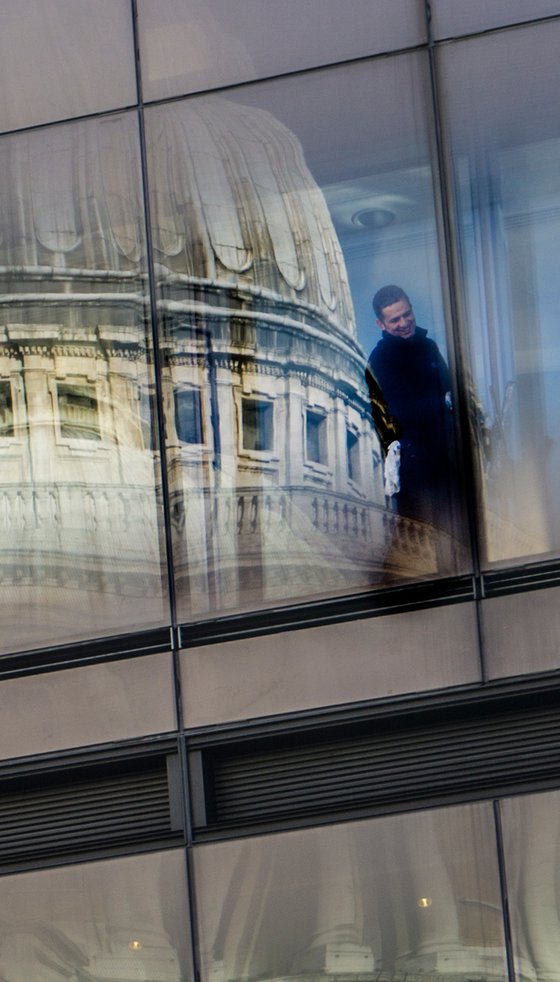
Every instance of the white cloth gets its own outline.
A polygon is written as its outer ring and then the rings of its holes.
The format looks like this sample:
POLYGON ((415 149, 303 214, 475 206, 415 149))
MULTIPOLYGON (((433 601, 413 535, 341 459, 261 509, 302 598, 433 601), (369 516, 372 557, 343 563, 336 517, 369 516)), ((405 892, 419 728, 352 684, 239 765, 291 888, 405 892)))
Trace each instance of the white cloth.
POLYGON ((400 492, 400 453, 401 449, 399 441, 393 441, 389 446, 384 465, 384 489, 386 497, 390 497, 400 492))

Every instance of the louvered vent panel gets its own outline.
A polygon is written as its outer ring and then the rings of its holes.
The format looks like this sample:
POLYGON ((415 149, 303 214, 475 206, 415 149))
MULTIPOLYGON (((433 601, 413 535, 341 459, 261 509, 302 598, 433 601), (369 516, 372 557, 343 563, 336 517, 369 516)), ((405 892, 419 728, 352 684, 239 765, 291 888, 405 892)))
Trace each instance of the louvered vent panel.
POLYGON ((332 811, 366 805, 397 804, 416 799, 470 793, 556 776, 560 779, 560 709, 554 709, 483 720, 476 718, 426 727, 417 726, 401 731, 374 732, 358 738, 296 746, 259 753, 217 754, 211 761, 213 799, 211 807, 215 822, 249 823, 317 811, 332 811))
POLYGON ((36 776, 30 778, 25 789, 9 790, 10 785, 0 785, 0 862, 14 862, 40 855, 114 846, 123 843, 160 837, 171 832, 169 797, 165 764, 157 768, 114 775, 84 777, 83 773, 72 778, 71 772, 63 782, 59 779, 55 782, 36 776))

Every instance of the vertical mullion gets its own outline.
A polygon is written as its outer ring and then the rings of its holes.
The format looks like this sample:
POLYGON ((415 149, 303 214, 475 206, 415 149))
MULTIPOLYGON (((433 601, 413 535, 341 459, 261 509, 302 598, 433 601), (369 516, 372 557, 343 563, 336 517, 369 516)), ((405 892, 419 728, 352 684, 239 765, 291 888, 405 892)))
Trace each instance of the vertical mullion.
POLYGON ((495 833, 502 907, 502 912, 507 970, 510 982, 515 982, 516 978, 515 969, 515 962, 511 926, 505 856, 503 842, 503 835, 500 806, 500 801, 494 800, 493 806, 495 833))
POLYGON ((138 105, 137 109, 139 130, 141 173, 144 210, 150 321, 152 345, 156 424, 160 458, 160 474, 162 490, 162 499, 170 611, 174 648, 176 647, 177 627, 177 612, 171 528, 171 516, 165 435, 162 382, 162 360, 159 343, 156 289, 151 231, 151 218, 147 166, 147 159, 142 84, 137 23, 136 0, 131 0, 134 38, 136 73, 138 92, 138 105))
POLYGON ((464 482, 462 501, 465 505, 470 548, 473 566, 473 582, 475 599, 479 660, 481 680, 485 682, 489 679, 485 663, 485 651, 481 604, 483 593, 478 530, 479 526, 476 502, 478 498, 468 399, 463 382, 468 376, 468 367, 460 330, 459 273, 454 231, 453 184, 449 169, 445 147, 435 43, 432 30, 431 0, 423 0, 427 36, 432 108, 433 135, 436 164, 434 171, 434 194, 436 210, 436 225, 439 242, 440 266, 445 277, 444 288, 444 300, 448 315, 448 333, 452 346, 452 364, 455 387, 454 396, 457 404, 458 442, 460 452, 460 475, 464 482))
POLYGON ((138 93, 138 117, 147 258, 150 320, 152 341, 156 421, 160 455, 160 471, 162 486, 162 499, 171 620, 176 712, 179 731, 178 741, 185 834, 185 869, 191 955, 191 979, 199 979, 201 975, 198 954, 196 904, 192 855, 192 827, 189 779, 185 742, 182 733, 184 726, 181 693, 181 682, 178 645, 179 641, 171 527, 171 515, 165 434, 162 376, 162 361, 159 340, 155 275, 151 227, 151 220, 142 80, 140 57, 136 0, 130 0, 133 25, 136 74, 138 93))

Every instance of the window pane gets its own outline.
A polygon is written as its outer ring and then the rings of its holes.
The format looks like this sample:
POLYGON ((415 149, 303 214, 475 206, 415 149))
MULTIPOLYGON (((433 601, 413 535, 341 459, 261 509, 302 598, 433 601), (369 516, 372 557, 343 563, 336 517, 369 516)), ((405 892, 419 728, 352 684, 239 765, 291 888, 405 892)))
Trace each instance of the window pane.
POLYGON ((268 451, 273 449, 273 407, 271 403, 247 399, 242 399, 242 446, 244 450, 261 451, 268 451))
POLYGON ((347 449, 347 459, 348 477, 353 481, 359 481, 359 438, 357 434, 347 429, 346 437, 347 449))
POLYGON ((310 411, 306 412, 306 454, 308 462, 326 464, 327 460, 327 421, 325 416, 310 411))
POLYGON ((0 105, 0 130, 4 131, 130 105, 136 100, 134 48, 130 3, 126 0, 31 0, 2 0, 2 30, 0 34, 0 77, 3 96, 0 105))
POLYGON ((13 417, 13 409, 11 385, 10 381, 1 380, 0 383, 0 438, 11 437, 14 435, 13 417))
POLYGON ((142 445, 145 450, 153 450, 157 443, 156 432, 156 420, 154 404, 154 389, 153 382, 147 379, 139 384, 137 398, 138 404, 137 406, 141 433, 142 445))
POLYGON ((184 443, 197 444, 203 443, 202 426, 201 396, 199 389, 179 389, 174 392, 175 412, 175 425, 179 441, 184 443))
MULTIPOLYGON (((490 3, 484 0, 431 0, 432 23, 435 37, 439 38, 475 32, 511 24, 519 23, 550 15, 560 14, 560 0, 533 0, 529 3, 525 0, 494 0, 490 3)), ((524 72, 528 66, 524 65, 524 72)))
POLYGON ((425 24, 422 0, 352 0, 350 17, 346 0, 307 0, 275 0, 263 6, 262 0, 138 0, 138 10, 144 94, 147 99, 163 98, 319 65, 414 45, 425 40, 425 24))
POLYGON ((202 982, 219 975, 224 981, 334 975, 348 978, 411 979, 493 979, 504 982, 507 978, 494 830, 490 806, 477 805, 314 829, 195 848, 193 853, 197 890, 202 982))
POLYGON ((559 912, 558 869, 558 811, 560 796, 558 791, 507 800, 501 803, 504 846, 511 926, 517 979, 552 979, 557 975, 560 954, 558 926, 559 912))
POLYGON ((190 648, 181 653, 182 687, 185 724, 190 727, 271 715, 327 705, 334 705, 476 682, 480 679, 475 606, 465 603, 269 635, 190 648))
POLYGON ((22 649, 157 626, 167 621, 160 539, 160 510, 155 456, 149 438, 151 419, 149 397, 153 384, 149 338, 146 332, 146 267, 137 124, 133 116, 117 115, 0 138, 0 278, 2 286, 0 364, 0 452, 2 459, 0 486, 0 650, 22 649))
POLYGON ((61 436, 76 439, 89 439, 98 440, 101 436, 100 432, 96 388, 92 385, 67 385, 57 384, 57 399, 61 436))
POLYGON ((0 973, 3 979, 48 982, 65 979, 112 979, 116 980, 149 979, 174 982, 190 979, 188 951, 188 918, 185 896, 184 858, 180 851, 168 852, 31 872, 2 877, 1 884, 5 915, 2 921, 2 945, 0 953, 0 973))
POLYGON ((478 449, 485 562, 489 565, 536 556, 557 554, 560 544, 560 446, 556 437, 560 423, 560 338, 557 325, 556 256, 560 247, 560 172, 557 165, 560 148, 560 122, 550 108, 550 93, 560 85, 560 70, 557 53, 560 42, 560 21, 445 46, 441 51, 457 207, 470 377, 468 385, 475 444, 478 449), (519 88, 518 65, 525 64, 524 84, 519 88))
MULTIPOLYGON (((441 294, 429 140, 430 106, 426 60, 415 54, 357 64, 148 109, 147 124, 153 228, 167 387, 199 387, 204 394, 208 455, 196 467, 170 447, 171 487, 181 620, 208 612, 264 606, 288 599, 353 591, 406 579, 452 573, 469 566, 457 492, 457 456, 441 294), (371 307, 378 286, 401 281, 413 298, 419 326, 404 338, 381 331, 371 307), (375 394, 376 425, 384 436, 391 427, 401 440, 401 503, 386 499, 382 476, 380 439, 372 423, 369 386, 375 394), (315 446, 305 417, 309 410, 325 417, 325 446, 315 446), (365 377, 368 354, 376 344, 375 378, 365 377), (371 119, 364 125, 364 104, 371 119)), ((385 294, 384 310, 403 302, 385 294)))
POLYGON ((171 657, 165 653, 3 681, 0 684, 0 695, 4 707, 0 719, 0 758, 6 759, 71 747, 84 746, 172 731, 176 726, 175 720, 171 657))

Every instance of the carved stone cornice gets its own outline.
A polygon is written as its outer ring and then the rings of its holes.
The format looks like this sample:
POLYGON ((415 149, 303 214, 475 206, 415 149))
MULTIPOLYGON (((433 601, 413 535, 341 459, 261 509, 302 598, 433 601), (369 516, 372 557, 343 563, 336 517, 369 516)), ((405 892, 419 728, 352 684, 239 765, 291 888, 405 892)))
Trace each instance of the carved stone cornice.
POLYGON ((59 342, 52 345, 51 351, 53 356, 58 357, 87 358, 94 360, 100 357, 102 353, 101 349, 97 345, 90 343, 80 343, 73 340, 67 343, 59 342))
POLYGON ((0 357, 6 357, 15 360, 21 359, 21 353, 20 346, 9 341, 0 339, 0 357))
POLYGON ((19 345, 19 350, 24 357, 33 356, 52 357, 52 345, 41 343, 24 342, 19 345))

